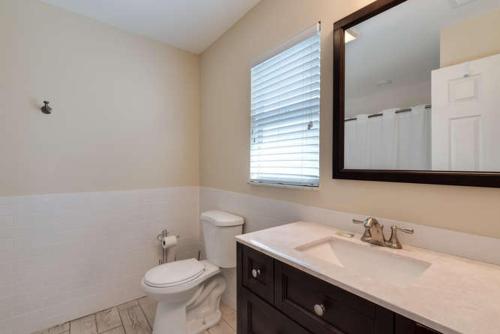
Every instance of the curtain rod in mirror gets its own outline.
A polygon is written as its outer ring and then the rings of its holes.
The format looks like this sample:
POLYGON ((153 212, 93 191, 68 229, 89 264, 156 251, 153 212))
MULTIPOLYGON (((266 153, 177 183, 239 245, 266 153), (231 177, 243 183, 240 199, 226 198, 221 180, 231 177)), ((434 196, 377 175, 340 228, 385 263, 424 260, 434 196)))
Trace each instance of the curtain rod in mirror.
MULTIPOLYGON (((401 109, 394 112, 397 114, 403 113, 410 112, 414 109, 411 108, 404 108, 406 109, 401 109)), ((383 116, 383 113, 374 113, 376 114, 372 114, 368 115, 368 118, 380 117, 383 116)), ((357 117, 351 117, 353 118, 349 118, 345 119, 345 122, 353 121, 357 120, 357 117)), ((430 105, 426 105, 425 108, 425 110, 429 110, 433 107, 430 105)))

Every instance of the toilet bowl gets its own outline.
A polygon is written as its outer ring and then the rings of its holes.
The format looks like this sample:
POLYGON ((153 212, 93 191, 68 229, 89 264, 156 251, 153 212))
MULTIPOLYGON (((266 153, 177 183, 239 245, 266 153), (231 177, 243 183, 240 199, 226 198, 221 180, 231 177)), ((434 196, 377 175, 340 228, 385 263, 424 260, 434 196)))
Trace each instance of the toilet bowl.
POLYGON ((234 268, 236 264, 236 243, 234 237, 242 232, 243 218, 219 211, 209 211, 201 214, 201 219, 207 256, 207 260, 190 259, 163 264, 150 269, 142 279, 142 287, 146 294, 158 302, 153 329, 153 334, 199 334, 218 323, 221 319, 220 304, 221 297, 226 288, 226 283, 219 268, 234 268))
POLYGON ((200 333, 217 323, 220 319, 219 303, 221 296, 225 289, 225 282, 218 267, 207 261, 199 261, 195 259, 190 259, 161 265, 147 272, 142 281, 143 290, 152 298, 158 301, 157 311, 153 328, 153 334, 190 334, 200 333), (207 298, 208 294, 212 298, 207 298))

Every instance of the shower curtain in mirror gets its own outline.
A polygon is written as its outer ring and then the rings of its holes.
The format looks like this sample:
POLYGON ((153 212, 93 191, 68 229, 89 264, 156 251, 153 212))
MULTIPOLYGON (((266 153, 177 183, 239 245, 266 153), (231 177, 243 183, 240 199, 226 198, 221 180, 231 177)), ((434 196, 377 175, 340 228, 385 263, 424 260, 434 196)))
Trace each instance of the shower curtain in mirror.
POLYGON ((397 112, 401 109, 391 109, 382 111, 382 116, 372 117, 368 115, 358 115, 355 120, 345 121, 345 169, 375 169, 410 170, 426 170, 431 168, 431 110, 422 105, 411 108, 409 112, 397 112))

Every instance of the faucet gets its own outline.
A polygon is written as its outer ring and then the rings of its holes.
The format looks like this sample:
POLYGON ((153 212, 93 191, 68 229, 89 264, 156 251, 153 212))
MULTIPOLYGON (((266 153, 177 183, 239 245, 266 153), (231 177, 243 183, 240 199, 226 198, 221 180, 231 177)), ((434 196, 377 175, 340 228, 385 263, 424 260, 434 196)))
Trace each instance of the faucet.
POLYGON ((364 220, 353 219, 353 223, 358 224, 362 224, 365 229, 363 234, 361 240, 368 243, 379 246, 392 248, 401 250, 402 246, 398 238, 398 231, 400 231, 409 234, 413 234, 415 230, 400 227, 396 225, 391 226, 391 234, 389 239, 386 239, 383 230, 384 226, 378 222, 378 220, 372 217, 369 217, 364 220))

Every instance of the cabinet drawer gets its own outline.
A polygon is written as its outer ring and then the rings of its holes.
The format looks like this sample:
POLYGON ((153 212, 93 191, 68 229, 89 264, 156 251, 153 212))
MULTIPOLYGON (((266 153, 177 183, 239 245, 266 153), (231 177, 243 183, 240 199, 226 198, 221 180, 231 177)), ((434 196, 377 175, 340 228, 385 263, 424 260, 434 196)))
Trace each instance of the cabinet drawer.
POLYGON ((241 248, 242 254, 242 274, 241 272, 242 280, 242 285, 247 288, 252 292, 256 294, 270 303, 274 303, 274 259, 243 245, 241 248))
POLYGON ((244 288, 240 294, 238 302, 238 334, 311 334, 309 332, 294 322, 283 315, 278 311, 258 297, 254 295, 244 288))
POLYGON ((395 334, 440 334, 440 333, 432 329, 399 315, 396 315, 395 324, 395 334))
POLYGON ((314 333, 382 334, 393 333, 394 327, 394 317, 393 313, 372 303, 289 266, 276 261, 275 267, 276 273, 276 307, 286 315, 293 319, 314 333))

